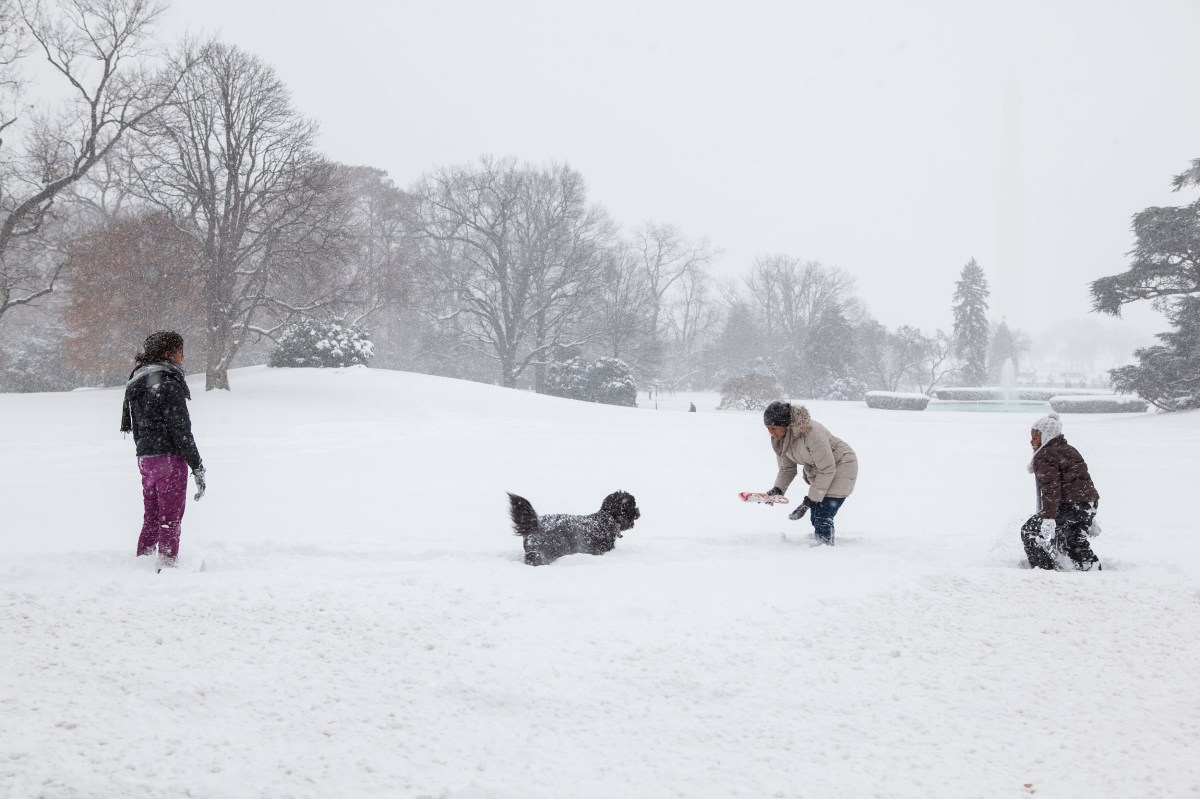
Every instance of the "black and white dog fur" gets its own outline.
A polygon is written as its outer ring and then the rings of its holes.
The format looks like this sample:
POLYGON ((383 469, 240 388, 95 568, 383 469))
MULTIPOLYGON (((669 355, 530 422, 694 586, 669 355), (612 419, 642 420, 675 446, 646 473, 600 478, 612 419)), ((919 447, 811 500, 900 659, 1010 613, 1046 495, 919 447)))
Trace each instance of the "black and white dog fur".
POLYGON ((528 500, 509 492, 511 514, 515 533, 523 537, 526 563, 533 566, 549 564, 561 556, 577 553, 600 555, 612 550, 623 532, 632 528, 640 513, 633 495, 623 491, 618 491, 606 496, 598 512, 588 515, 553 514, 539 517, 528 500))

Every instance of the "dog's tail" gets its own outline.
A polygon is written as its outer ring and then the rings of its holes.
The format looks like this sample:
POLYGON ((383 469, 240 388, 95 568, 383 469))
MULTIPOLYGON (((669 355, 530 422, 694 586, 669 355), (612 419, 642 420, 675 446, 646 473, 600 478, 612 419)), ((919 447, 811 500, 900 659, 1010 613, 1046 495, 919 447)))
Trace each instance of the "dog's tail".
POLYGON ((538 532, 540 528, 538 517, 530 502, 524 498, 508 492, 510 503, 510 512, 515 534, 525 537, 538 532))

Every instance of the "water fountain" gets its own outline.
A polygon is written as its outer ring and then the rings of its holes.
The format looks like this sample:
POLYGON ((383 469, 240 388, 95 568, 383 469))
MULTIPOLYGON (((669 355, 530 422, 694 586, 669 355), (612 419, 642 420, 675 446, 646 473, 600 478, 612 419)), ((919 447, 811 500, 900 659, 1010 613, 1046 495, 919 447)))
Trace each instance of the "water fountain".
POLYGON ((1044 413, 1050 410, 1048 400, 1053 391, 1040 392, 1046 395, 1045 399, 1022 398, 1022 391, 1017 385, 1015 365, 1011 358, 1005 360, 1001 366, 998 386, 990 388, 968 389, 946 389, 933 391, 938 400, 930 403, 927 410, 934 411, 1023 413, 1044 413))

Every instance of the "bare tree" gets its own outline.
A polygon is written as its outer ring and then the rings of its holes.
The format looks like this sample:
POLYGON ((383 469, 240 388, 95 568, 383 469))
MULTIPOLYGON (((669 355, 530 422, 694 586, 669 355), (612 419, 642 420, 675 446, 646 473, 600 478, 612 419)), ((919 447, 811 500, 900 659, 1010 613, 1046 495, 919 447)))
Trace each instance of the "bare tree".
POLYGON ((953 338, 943 330, 937 329, 933 336, 925 338, 924 355, 921 364, 912 371, 911 379, 921 393, 928 394, 945 379, 954 374, 953 361, 955 348, 953 338))
POLYGON ((18 118, 24 79, 16 67, 28 49, 28 42, 17 5, 14 0, 0 0, 0 137, 4 136, 9 127, 15 124, 18 118))
POLYGON ((342 167, 352 197, 351 220, 354 245, 352 255, 344 271, 351 271, 359 292, 350 312, 354 318, 342 321, 358 325, 390 305, 404 306, 410 302, 413 290, 412 271, 416 256, 413 238, 409 233, 407 223, 412 215, 412 199, 393 184, 384 171, 369 167, 342 167))
POLYGON ((592 306, 591 321, 595 331, 594 341, 602 348, 606 355, 624 360, 636 369, 642 368, 653 349, 654 337, 651 333, 653 307, 657 302, 642 265, 628 245, 621 244, 610 249, 605 258, 600 278, 600 285, 592 306))
POLYGON ((929 336, 909 325, 901 325, 892 332, 877 322, 869 322, 859 326, 858 333, 864 344, 864 371, 871 388, 893 391, 912 388, 927 395, 939 383, 953 372, 954 340, 942 329, 929 336))
POLYGON ((135 129, 172 101, 179 76, 186 73, 189 63, 173 75, 148 66, 152 29, 165 7, 150 0, 60 0, 54 4, 37 0, 0 3, 0 135, 0 248, 0 317, 13 308, 35 302, 53 291, 61 273, 61 262, 21 252, 20 243, 36 236, 46 223, 56 199, 104 159, 129 131, 135 129), (70 91, 69 103, 58 109, 35 113, 24 105, 23 86, 16 69, 23 55, 36 51, 42 55, 60 84, 70 91))
POLYGON ((887 330, 885 326, 876 322, 870 322, 859 327, 860 335, 864 343, 866 371, 871 387, 889 391, 896 391, 917 381, 923 376, 929 352, 930 342, 919 330, 910 326, 901 326, 893 332, 887 330))
POLYGON ((605 247, 611 237, 611 223, 600 209, 587 206, 584 179, 564 164, 546 168, 518 167, 514 160, 483 157, 478 165, 443 168, 425 177, 413 190, 417 203, 414 226, 423 243, 423 259, 426 277, 457 298, 456 311, 466 317, 464 346, 498 361, 501 383, 512 388, 527 368, 544 363, 553 348, 576 345, 586 338, 578 329, 579 318, 597 281, 605 247))
POLYGON ((572 340, 581 341, 587 336, 582 320, 590 311, 614 233, 614 227, 605 212, 597 206, 586 204, 586 184, 581 174, 561 163, 546 168, 525 170, 521 205, 523 212, 515 219, 520 260, 529 267, 530 285, 535 302, 530 347, 535 391, 544 393, 548 358, 552 347, 569 346, 572 340))
POLYGON ((631 244, 638 264, 644 274, 654 302, 650 309, 649 330, 657 343, 662 335, 661 318, 667 294, 675 284, 687 274, 701 271, 715 259, 718 253, 709 244, 707 240, 694 241, 688 238, 674 225, 647 222, 634 232, 631 244))
POLYGON ((315 148, 316 125, 294 109, 289 91, 273 69, 256 57, 230 45, 215 43, 206 46, 193 70, 181 61, 180 101, 163 112, 142 142, 138 183, 143 198, 160 206, 200 244, 207 326, 206 389, 229 389, 228 368, 249 337, 274 334, 291 317, 330 307, 343 299, 340 286, 328 282, 330 264, 343 257, 349 247, 350 195, 337 167, 323 160, 315 148))
POLYGON ((199 248, 193 238, 175 227, 162 212, 111 219, 72 239, 66 249, 69 306, 62 313, 62 321, 71 334, 64 348, 66 364, 83 373, 104 378, 110 384, 125 378, 132 364, 132 352, 148 330, 172 329, 182 333, 188 342, 199 335, 201 346, 188 346, 192 357, 203 357, 204 318, 202 272, 196 268, 199 248))
POLYGON ((672 391, 701 371, 699 359, 701 345, 714 328, 719 315, 718 310, 711 298, 711 279, 706 272, 697 269, 688 271, 678 282, 672 300, 666 308, 666 319, 670 337, 670 354, 668 366, 668 386, 672 391))
POLYGON ((855 282, 852 276, 837 267, 827 267, 816 261, 803 262, 788 255, 777 254, 757 258, 749 276, 745 281, 759 324, 767 339, 798 348, 823 310, 836 307, 842 310, 850 321, 859 321, 858 304, 854 294, 855 282))

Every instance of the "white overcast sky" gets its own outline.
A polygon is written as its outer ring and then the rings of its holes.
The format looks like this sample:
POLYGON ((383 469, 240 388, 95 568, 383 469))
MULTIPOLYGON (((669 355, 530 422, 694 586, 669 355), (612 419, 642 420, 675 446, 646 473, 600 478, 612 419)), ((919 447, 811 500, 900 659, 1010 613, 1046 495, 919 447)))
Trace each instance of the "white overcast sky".
MULTIPOLYGON (((950 326, 950 296, 961 265, 975 256, 992 282, 992 314, 1037 334, 1058 318, 1088 315, 1087 281, 1127 268, 1132 213, 1152 204, 1182 204, 1195 196, 1170 192, 1170 179, 1200 155, 1200 71, 1194 59, 1200 16, 1198 0, 1039 2, 796 2, 433 0, 429 2, 173 0, 168 30, 212 33, 267 60, 292 89, 297 107, 321 123, 323 149, 334 160, 383 168, 402 188, 436 165, 467 162, 486 152, 533 162, 567 161, 587 178, 591 193, 627 230, 646 220, 672 223, 724 250, 718 274, 740 274, 761 254, 784 253, 844 268, 857 277, 861 295, 875 316, 889 325, 950 326)), ((1131 332, 1163 327, 1147 310, 1128 314, 1131 332)))

